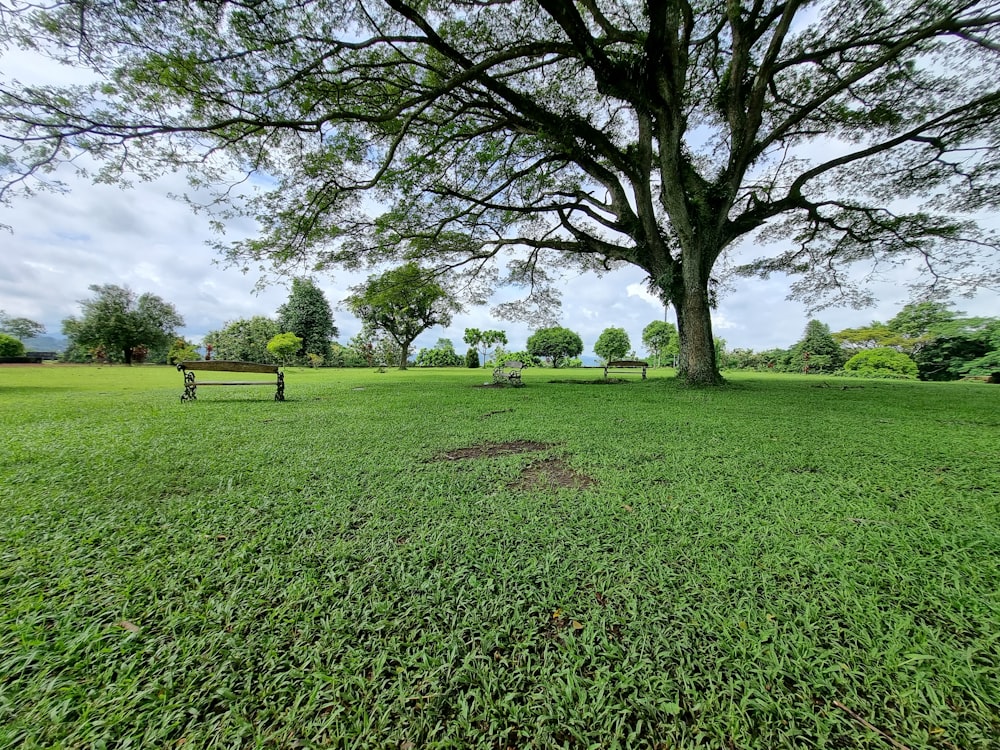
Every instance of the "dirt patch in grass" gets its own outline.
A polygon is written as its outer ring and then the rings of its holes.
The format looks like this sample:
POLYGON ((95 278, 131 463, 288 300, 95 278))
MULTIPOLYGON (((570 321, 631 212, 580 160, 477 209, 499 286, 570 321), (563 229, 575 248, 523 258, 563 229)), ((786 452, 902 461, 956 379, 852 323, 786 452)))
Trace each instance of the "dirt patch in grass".
POLYGON ((508 484, 508 488, 519 490, 540 490, 564 488, 581 490, 589 488, 597 484, 593 478, 572 468, 562 459, 553 457, 530 464, 526 466, 517 480, 508 484))
POLYGON ((437 455, 435 460, 457 460, 496 457, 543 451, 551 448, 552 444, 521 440, 501 443, 486 443, 469 447, 450 450, 437 455))

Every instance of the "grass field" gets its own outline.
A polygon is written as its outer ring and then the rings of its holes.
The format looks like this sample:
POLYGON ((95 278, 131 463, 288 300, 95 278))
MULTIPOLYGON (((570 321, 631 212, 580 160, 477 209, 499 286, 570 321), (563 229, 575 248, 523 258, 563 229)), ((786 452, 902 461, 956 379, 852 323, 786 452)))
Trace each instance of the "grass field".
POLYGON ((285 403, 275 403, 270 388, 200 389, 197 402, 180 403, 181 376, 168 368, 0 367, 0 748, 588 748, 1000 748, 1000 386, 733 375, 721 390, 687 389, 662 376, 612 385, 595 385, 596 371, 526 370, 524 389, 483 389, 487 371, 288 371, 285 403))

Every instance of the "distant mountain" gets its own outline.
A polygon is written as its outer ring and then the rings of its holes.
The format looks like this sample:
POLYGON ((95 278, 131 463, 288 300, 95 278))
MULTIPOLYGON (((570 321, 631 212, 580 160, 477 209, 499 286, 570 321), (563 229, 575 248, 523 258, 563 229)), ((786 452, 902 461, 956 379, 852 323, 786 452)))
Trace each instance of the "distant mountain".
POLYGON ((27 351, 50 352, 60 352, 66 349, 69 343, 65 337, 59 337, 44 335, 23 340, 27 351))

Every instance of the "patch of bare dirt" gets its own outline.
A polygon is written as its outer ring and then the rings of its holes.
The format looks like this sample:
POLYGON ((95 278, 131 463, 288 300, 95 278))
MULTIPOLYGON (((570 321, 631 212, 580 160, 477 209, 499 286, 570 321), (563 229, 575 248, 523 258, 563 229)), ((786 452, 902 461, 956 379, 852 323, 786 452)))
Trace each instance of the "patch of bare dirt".
POLYGON ((542 490, 563 488, 581 490, 593 487, 597 483, 593 478, 572 468, 563 459, 552 457, 527 465, 517 480, 508 484, 508 488, 518 490, 542 490))
POLYGON ((501 443, 486 443, 469 447, 456 449, 438 454, 436 460, 458 460, 505 456, 543 451, 552 448, 551 444, 521 440, 501 443))

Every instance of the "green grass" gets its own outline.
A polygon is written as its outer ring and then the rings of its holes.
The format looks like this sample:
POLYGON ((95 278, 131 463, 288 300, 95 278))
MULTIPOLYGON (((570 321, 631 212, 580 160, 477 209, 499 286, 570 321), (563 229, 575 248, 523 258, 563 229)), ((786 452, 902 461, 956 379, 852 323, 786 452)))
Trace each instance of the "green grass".
POLYGON ((525 388, 481 389, 488 371, 288 371, 285 404, 272 401, 272 388, 202 388, 195 403, 180 403, 181 376, 168 368, 0 368, 0 748, 430 747, 888 748, 889 741, 858 718, 909 748, 1000 748, 1000 387, 737 375, 722 389, 687 389, 664 377, 597 387, 594 370, 577 372, 525 371, 525 388), (509 441, 542 442, 542 451, 463 458, 460 449, 509 441))

